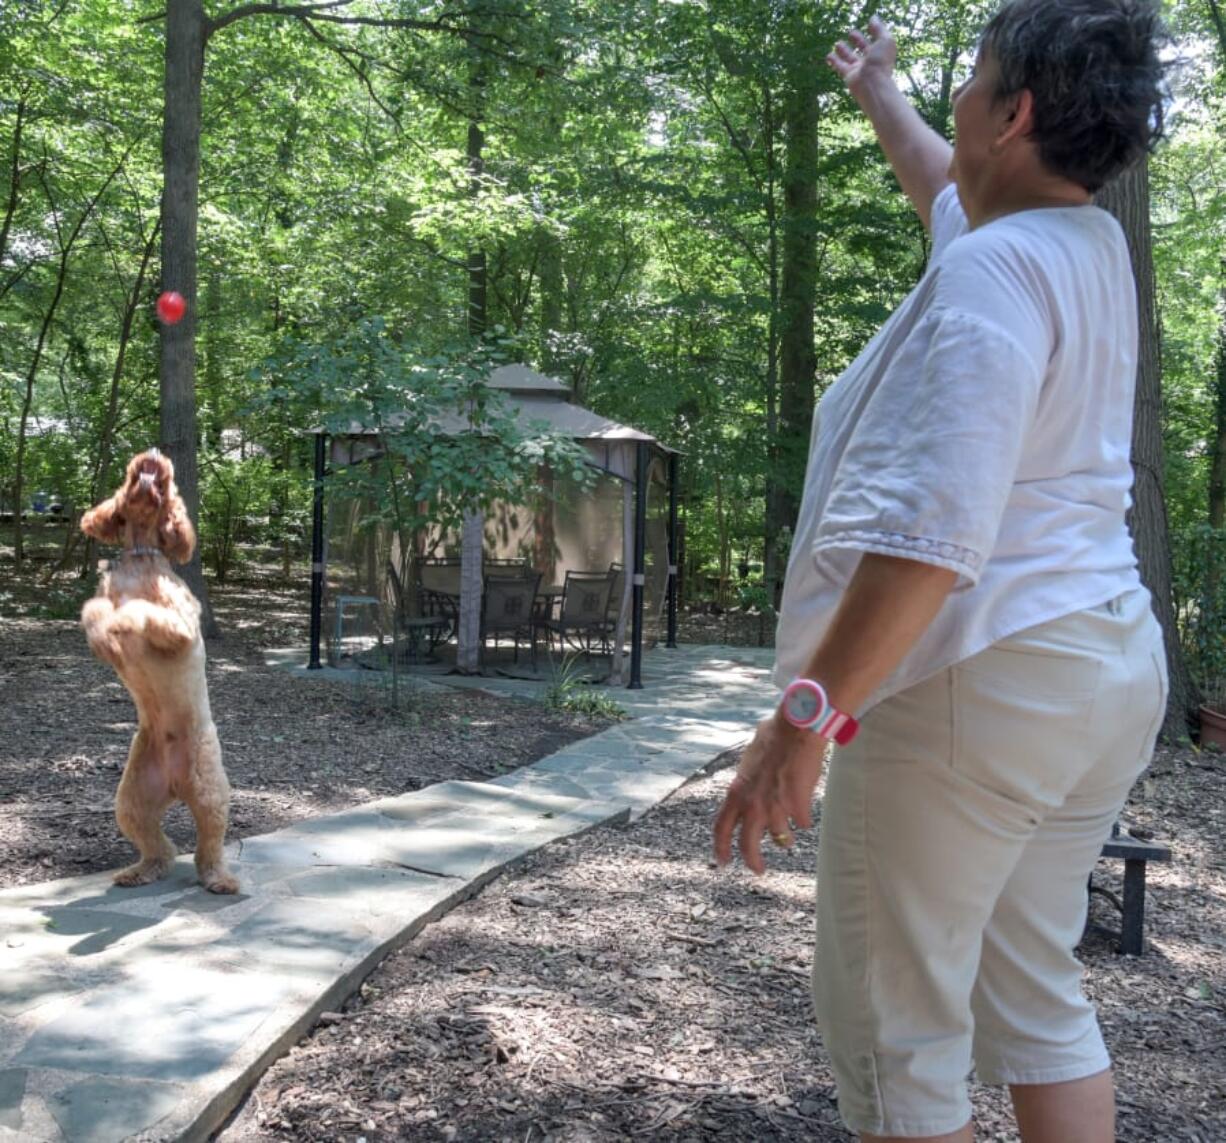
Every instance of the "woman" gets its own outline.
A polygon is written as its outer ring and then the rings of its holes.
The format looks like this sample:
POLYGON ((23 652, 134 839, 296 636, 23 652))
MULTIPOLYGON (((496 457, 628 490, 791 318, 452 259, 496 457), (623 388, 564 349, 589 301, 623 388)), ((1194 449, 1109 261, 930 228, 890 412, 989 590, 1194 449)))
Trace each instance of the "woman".
POLYGON ((894 84, 895 42, 878 20, 827 57, 870 120, 899 181, 932 234, 932 258, 922 281, 823 399, 815 416, 805 491, 780 615, 776 681, 786 689, 778 713, 758 726, 715 825, 716 858, 729 861, 735 833, 749 868, 763 872, 762 834, 788 847, 793 824, 807 828, 828 739, 838 739, 826 788, 819 853, 814 999, 847 1124, 864 1139, 971 1140, 966 1075, 1008 1086, 1025 1143, 1106 1143, 1115 1136, 1110 1062, 1073 953, 1085 919, 1087 877, 1132 784, 1147 764, 1166 704, 1163 646, 1125 524, 1137 338, 1134 285, 1124 236, 1113 219, 1092 204, 1092 193, 1150 148, 1162 125, 1156 14, 1139 0, 1012 0, 986 27, 973 76, 954 96, 954 148, 925 125, 894 84))

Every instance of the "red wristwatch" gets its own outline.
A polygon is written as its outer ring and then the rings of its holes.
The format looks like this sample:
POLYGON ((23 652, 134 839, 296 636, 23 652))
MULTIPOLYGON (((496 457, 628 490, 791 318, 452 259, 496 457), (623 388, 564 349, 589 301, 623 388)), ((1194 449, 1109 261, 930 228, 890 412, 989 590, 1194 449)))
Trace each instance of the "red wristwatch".
POLYGON ((799 729, 808 729, 840 745, 846 745, 853 740, 859 728, 859 723, 854 717, 833 707, 821 683, 805 678, 797 678, 786 687, 780 706, 780 712, 785 720, 799 729))

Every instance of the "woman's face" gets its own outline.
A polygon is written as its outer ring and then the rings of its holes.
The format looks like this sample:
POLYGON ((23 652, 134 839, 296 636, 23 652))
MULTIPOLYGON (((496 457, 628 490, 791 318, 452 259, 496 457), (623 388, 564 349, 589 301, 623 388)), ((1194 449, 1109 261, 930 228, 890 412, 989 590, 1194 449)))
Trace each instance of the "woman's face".
POLYGON ((989 52, 981 50, 970 78, 956 90, 953 100, 953 115, 955 131, 955 144, 949 174, 958 187, 960 196, 966 206, 968 195, 974 197, 981 187, 993 157, 993 145, 1007 121, 1008 111, 1005 102, 993 99, 998 85, 997 67, 989 52))

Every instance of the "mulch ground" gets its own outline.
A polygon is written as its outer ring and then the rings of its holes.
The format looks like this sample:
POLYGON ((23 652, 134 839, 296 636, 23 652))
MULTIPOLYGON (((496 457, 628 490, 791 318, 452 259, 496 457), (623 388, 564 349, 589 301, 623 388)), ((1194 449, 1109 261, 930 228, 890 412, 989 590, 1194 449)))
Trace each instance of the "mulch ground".
MULTIPOLYGON (((632 827, 600 829, 545 849, 417 936, 267 1072, 219 1138, 226 1143, 262 1141, 502 1140, 527 1143, 667 1138, 681 1140, 846 1140, 833 1105, 833 1082, 809 1009, 815 830, 790 853, 775 852, 767 877, 714 869, 708 860, 710 824, 732 771, 725 769, 688 785, 632 827)), ((298 818, 449 777, 481 777, 530 760, 595 727, 537 709, 465 693, 394 715, 338 685, 292 679, 262 668, 257 649, 302 640, 301 601, 255 584, 216 595, 228 637, 210 649, 213 704, 236 792, 234 836, 266 831, 298 818)), ((1134 793, 1126 822, 1172 844, 1172 865, 1151 867, 1145 957, 1120 958, 1106 938, 1091 935, 1082 947, 1087 979, 1116 1062, 1122 1143, 1226 1140, 1226 862, 1222 847, 1226 765, 1218 755, 1164 749, 1134 793)), ((89 659, 74 621, 12 617, 0 622, 0 883, 11 884, 121 864, 128 856, 109 816, 132 725, 132 705, 108 671, 89 659)), ((1003 1092, 975 1088, 978 1139, 1016 1140, 1003 1092)), ((709 616, 682 626, 709 639, 757 642, 756 617, 715 633, 709 616)), ((1120 871, 1103 862, 1099 882, 1119 893, 1120 871)), ((1110 924, 1110 906, 1095 896, 1093 915, 1110 924)), ((190 824, 170 830, 190 845, 190 824)))
MULTIPOLYGON (((710 823, 732 773, 724 770, 689 785, 629 829, 602 829, 545 850, 434 925, 385 962, 339 1012, 331 1014, 267 1073, 220 1140, 455 1140, 557 1141, 647 1139, 845 1141, 833 1104, 833 1080, 814 1028, 809 999, 815 837, 810 832, 791 853, 775 852, 767 877, 714 869, 708 860, 710 823)), ((1164 754, 1129 811, 1129 821, 1173 841, 1175 863, 1151 873, 1148 955, 1120 958, 1105 938, 1089 937, 1083 947, 1088 988, 1097 1003, 1118 1071, 1120 1141, 1226 1139, 1226 1025, 1223 1020, 1226 877, 1220 840, 1226 771, 1217 758, 1164 754)), ((978 1139, 1016 1140, 1004 1092, 975 1088, 978 1139)), ((1095 916, 1109 924, 1109 907, 1095 898, 1095 916)), ((1103 865, 1103 883, 1119 891, 1119 879, 1103 865)))

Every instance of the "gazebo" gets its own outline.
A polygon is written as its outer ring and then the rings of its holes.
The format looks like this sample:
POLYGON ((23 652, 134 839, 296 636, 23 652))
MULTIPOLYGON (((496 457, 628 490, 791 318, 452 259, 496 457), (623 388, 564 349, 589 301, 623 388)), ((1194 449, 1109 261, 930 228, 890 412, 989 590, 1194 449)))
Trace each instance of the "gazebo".
MULTIPOLYGON (((484 562, 520 557, 542 572, 543 582, 552 582, 570 572, 618 566, 631 572, 621 576, 621 598, 616 603, 610 674, 633 689, 641 687, 641 660, 645 642, 664 636, 668 647, 676 646, 677 526, 678 454, 645 432, 605 418, 572 402, 566 384, 517 363, 492 369, 486 384, 504 394, 510 410, 520 422, 575 441, 584 451, 592 479, 582 487, 564 473, 541 472, 545 495, 535 511, 523 505, 500 504, 484 515, 472 513, 460 534, 431 535, 430 546, 459 554, 461 594, 456 661, 476 662, 484 562), (623 660, 628 625, 630 657, 628 677, 623 660)), ((329 474, 349 466, 372 462, 381 455, 377 433, 355 424, 342 433, 315 432, 315 493, 313 526, 309 668, 319 669, 324 616, 358 593, 368 599, 380 597, 386 565, 397 562, 396 539, 365 528, 356 542, 363 510, 360 502, 329 503, 325 488, 329 474)), ((458 413, 435 421, 440 434, 467 432, 464 418, 458 413)))

